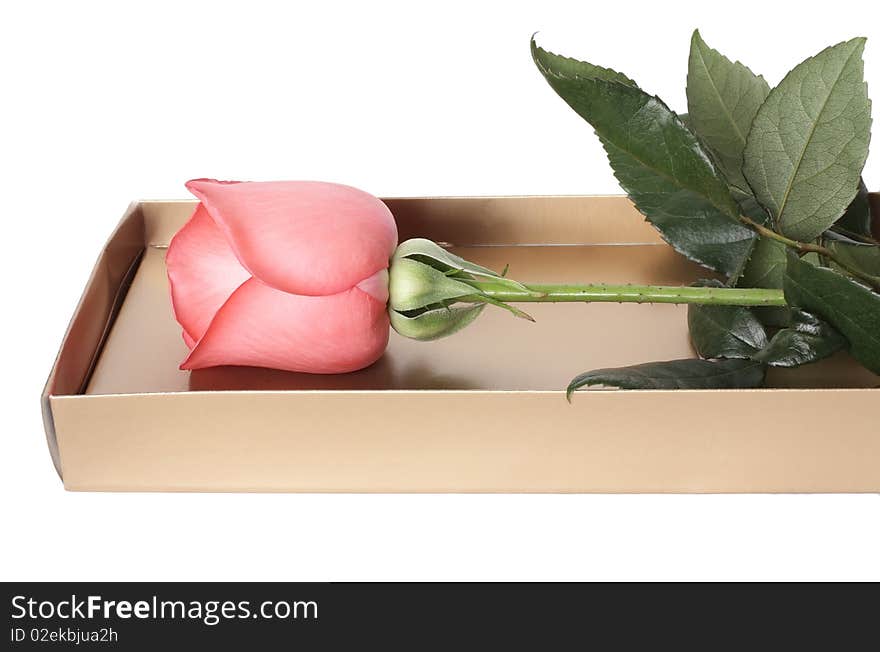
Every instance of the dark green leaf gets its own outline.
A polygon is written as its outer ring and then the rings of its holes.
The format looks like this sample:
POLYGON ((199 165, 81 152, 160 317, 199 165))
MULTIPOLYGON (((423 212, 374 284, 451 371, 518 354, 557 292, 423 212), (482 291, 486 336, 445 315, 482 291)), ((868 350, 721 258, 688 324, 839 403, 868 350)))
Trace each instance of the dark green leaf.
MULTIPOLYGON (((780 289, 783 285, 783 278, 786 262, 786 246, 776 241, 765 238, 759 238, 745 267, 743 273, 735 285, 739 287, 756 287, 774 289, 780 289)), ((756 307, 753 311, 756 317, 766 326, 787 326, 790 321, 790 310, 786 307, 756 307)))
POLYGON ((743 171, 758 200, 770 211, 775 223, 786 236, 802 241, 812 241, 839 219, 856 195, 860 176, 867 156, 870 136, 870 102, 863 76, 862 54, 866 39, 858 38, 827 49, 795 67, 769 95, 758 111, 747 139, 743 171))
POLYGON ((791 326, 777 332, 770 341, 766 348, 753 357, 771 366, 784 367, 795 367, 822 359, 846 347, 847 341, 843 336, 826 322, 809 313, 794 308, 791 312, 791 326))
MULTIPOLYGON (((870 277, 876 286, 880 288, 880 246, 851 243, 839 241, 829 241, 826 245, 835 255, 841 263, 870 277)), ((836 264, 832 263, 833 268, 843 272, 836 264)))
POLYGON ((781 288, 786 262, 786 246, 777 241, 764 238, 759 238, 744 272, 737 285, 741 287, 755 287, 777 289, 781 288))
POLYGON ((658 229, 665 241, 680 253, 708 268, 730 276, 735 275, 740 271, 743 261, 748 255, 755 239, 753 232, 731 220, 712 206, 698 193, 683 188, 666 178, 647 169, 643 161, 605 139, 601 138, 618 181, 643 215, 658 229))
POLYGON ((793 252, 789 252, 784 281, 784 291, 789 304, 815 314, 828 322, 848 340, 852 355, 867 368, 875 373, 880 373, 880 296, 862 285, 831 269, 820 267, 797 257, 793 252))
POLYGON ((754 240, 752 232, 737 222, 739 210, 726 183, 697 139, 662 101, 633 86, 615 80, 609 81, 613 72, 601 68, 599 73, 590 73, 597 67, 584 63, 581 72, 572 72, 576 67, 572 62, 538 48, 533 41, 532 50, 536 64, 551 86, 577 113, 593 126, 605 147, 616 176, 637 207, 677 251, 710 268, 728 275, 738 271, 754 240))
POLYGON ((768 328, 783 328, 788 326, 791 321, 791 310, 787 307, 780 307, 770 306, 766 307, 761 306, 753 308, 754 314, 763 325, 768 328))
MULTIPOLYGON (((738 287, 754 287, 774 289, 782 289, 782 278, 785 266, 785 245, 766 238, 757 238, 748 258, 744 262, 742 274, 738 275, 734 283, 738 287)), ((785 307, 756 307, 752 311, 763 325, 775 327, 787 326, 790 320, 789 309, 785 307)), ((752 196, 744 198, 740 198, 739 202, 744 214, 761 223, 767 223, 768 215, 752 196)))
MULTIPOLYGON (((692 345, 699 356, 703 358, 751 358, 767 345, 768 339, 765 329, 750 308, 737 306, 716 306, 692 304, 688 306, 688 323, 692 345)), ((720 282, 704 281, 700 284, 724 287, 720 282)))
POLYGON ((569 398, 574 391, 587 386, 602 385, 628 389, 727 389, 760 387, 764 382, 765 367, 762 363, 751 360, 723 360, 713 361, 697 359, 685 359, 672 361, 647 363, 626 367, 596 370, 582 374, 573 379, 566 390, 569 398))
MULTIPOLYGON (((731 193, 737 203, 741 215, 747 216, 758 223, 766 225, 769 223, 769 217, 766 211, 748 191, 743 191, 731 185, 730 187, 731 193)), ((737 281, 745 271, 746 266, 753 253, 759 238, 755 235, 751 242, 751 246, 747 249, 740 262, 739 266, 733 274, 729 276, 728 280, 730 284, 736 285, 737 281)))
POLYGON ((731 186, 731 192, 739 207, 741 214, 746 215, 758 223, 766 225, 770 222, 769 216, 766 210, 762 207, 751 193, 751 191, 743 191, 734 186, 731 186))
POLYGON ((531 43, 531 49, 534 61, 544 75, 551 74, 571 78, 589 78, 621 83, 628 86, 637 87, 637 83, 624 74, 611 69, 552 53, 537 46, 533 37, 531 43))
POLYGON ((863 179, 861 180, 857 194, 842 217, 836 222, 835 227, 840 229, 844 232, 860 236, 872 236, 872 217, 870 208, 869 193, 863 179))
POLYGON ((703 41, 698 31, 694 31, 692 39, 688 65, 687 92, 689 125, 714 154, 716 160, 729 182, 740 189, 748 189, 748 184, 742 172, 743 156, 747 136, 756 113, 770 91, 768 83, 740 62, 732 62, 703 41))
MULTIPOLYGON (((762 224, 766 224, 768 220, 768 216, 763 208, 752 195, 738 189, 734 186, 730 187, 733 196, 739 206, 741 214, 745 215, 762 224)), ((754 236, 751 241, 751 245, 741 253, 741 257, 733 273, 728 276, 728 285, 747 287, 741 283, 741 278, 748 270, 748 266, 755 252, 755 249, 759 240, 759 236, 754 236)))

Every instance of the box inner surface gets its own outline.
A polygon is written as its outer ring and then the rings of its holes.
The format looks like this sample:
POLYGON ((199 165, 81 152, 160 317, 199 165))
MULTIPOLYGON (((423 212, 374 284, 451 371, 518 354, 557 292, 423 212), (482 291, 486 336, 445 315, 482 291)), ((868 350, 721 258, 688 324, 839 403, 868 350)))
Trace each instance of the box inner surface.
MULTIPOLYGON (((531 324, 499 309, 487 308, 474 324, 449 338, 427 343, 408 340, 392 332, 386 355, 368 369, 344 375, 308 375, 259 368, 223 367, 190 372, 177 369, 187 350, 171 311, 164 259, 169 238, 185 222, 195 205, 190 202, 149 202, 142 204, 146 250, 95 365, 85 393, 96 394, 179 392, 214 390, 562 390, 573 376, 585 370, 694 356, 687 334, 687 306, 620 304, 522 304, 537 321, 531 324)), ((399 222, 402 239, 418 235, 452 243, 454 253, 498 271, 509 264, 509 276, 527 283, 585 283, 688 284, 708 273, 671 250, 623 197, 546 198, 466 198, 387 200, 399 222)), ((797 370, 771 370, 771 387, 878 387, 880 379, 857 365, 844 354, 797 370)))

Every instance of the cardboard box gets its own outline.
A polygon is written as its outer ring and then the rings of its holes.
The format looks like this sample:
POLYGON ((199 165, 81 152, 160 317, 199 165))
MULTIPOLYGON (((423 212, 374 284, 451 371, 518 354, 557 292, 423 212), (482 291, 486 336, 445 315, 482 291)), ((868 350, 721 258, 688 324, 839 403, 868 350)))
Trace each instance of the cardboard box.
MULTIPOLYGON (((488 310, 461 334, 432 343, 418 343, 392 334, 388 353, 372 368, 348 375, 318 376, 233 366, 185 373, 177 368, 186 351, 169 303, 163 256, 170 238, 191 214, 195 203, 146 201, 132 204, 103 250, 66 334, 42 398, 50 454, 68 490, 97 491, 510 492, 880 492, 880 436, 876 416, 880 380, 844 355, 796 370, 770 372, 773 389, 709 391, 586 391, 565 402, 563 389, 572 376, 586 369, 691 356, 684 305, 528 305, 538 323, 532 324, 499 310, 488 310)), ((686 284, 707 273, 669 249, 624 197, 389 198, 403 238, 421 236, 453 244, 458 254, 495 269, 509 263, 512 277, 529 282, 615 282, 686 284)))

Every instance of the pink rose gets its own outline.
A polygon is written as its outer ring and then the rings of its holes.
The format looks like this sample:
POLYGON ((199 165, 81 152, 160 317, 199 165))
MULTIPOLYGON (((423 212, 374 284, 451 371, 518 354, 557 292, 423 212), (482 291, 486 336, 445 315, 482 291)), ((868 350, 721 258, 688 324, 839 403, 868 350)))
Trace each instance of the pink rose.
POLYGON ((197 369, 220 365, 260 366, 310 373, 345 373, 369 366, 381 356, 389 338, 388 293, 388 264, 397 244, 397 230, 392 214, 378 198, 348 186, 319 182, 228 182, 200 179, 185 184, 200 201, 190 221, 171 239, 166 260, 174 313, 190 351, 180 368, 197 369))

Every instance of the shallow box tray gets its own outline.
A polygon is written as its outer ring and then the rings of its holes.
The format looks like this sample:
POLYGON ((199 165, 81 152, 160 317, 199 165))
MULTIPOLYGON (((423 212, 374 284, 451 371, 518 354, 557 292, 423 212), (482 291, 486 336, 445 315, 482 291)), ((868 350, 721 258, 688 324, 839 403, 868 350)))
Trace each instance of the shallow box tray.
MULTIPOLYGON (((880 432, 876 417, 880 380, 843 355, 793 371, 773 370, 769 390, 641 391, 593 390, 577 394, 569 405, 562 390, 572 376, 586 369, 692 356, 684 306, 599 304, 529 305, 535 324, 489 309, 461 334, 433 343, 413 342, 392 334, 387 354, 371 368, 347 375, 321 376, 233 367, 187 372, 177 369, 186 349, 171 313, 164 262, 167 243, 193 211, 194 203, 145 201, 132 204, 102 252, 65 336, 42 398, 50 454, 68 490, 94 491, 533 492, 880 492, 880 432)), ((450 244, 460 255, 497 270, 509 263, 512 277, 529 282, 689 283, 707 273, 673 252, 623 197, 388 198, 403 238, 421 236, 450 244)))

